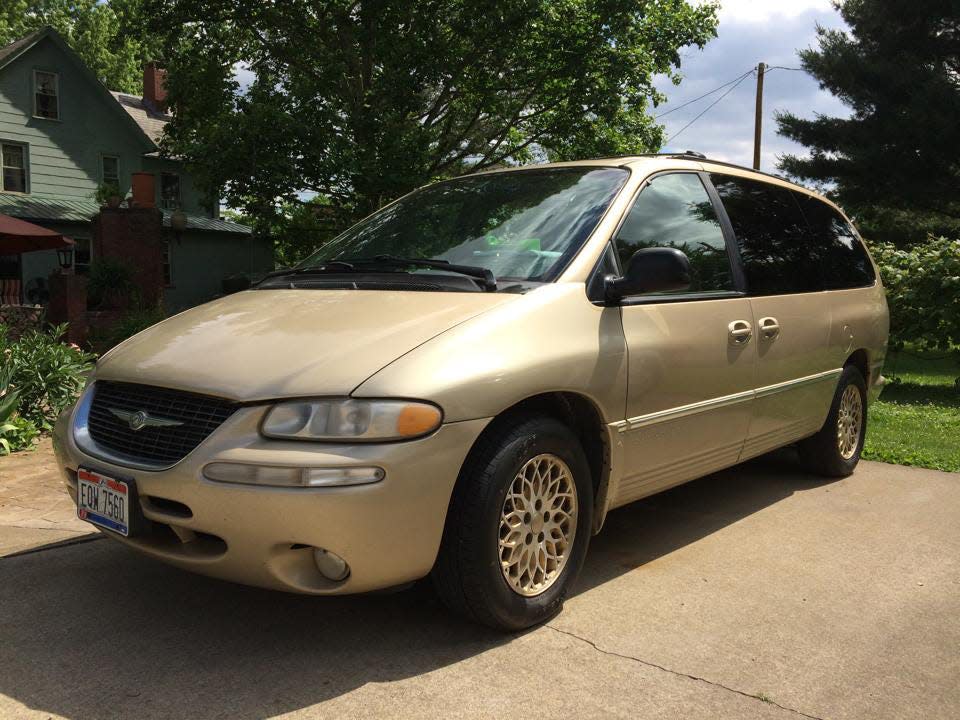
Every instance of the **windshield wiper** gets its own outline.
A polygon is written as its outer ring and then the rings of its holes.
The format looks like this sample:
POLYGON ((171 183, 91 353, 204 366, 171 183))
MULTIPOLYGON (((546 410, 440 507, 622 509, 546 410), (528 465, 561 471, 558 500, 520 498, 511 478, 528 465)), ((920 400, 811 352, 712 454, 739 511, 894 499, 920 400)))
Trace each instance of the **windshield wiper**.
POLYGON ((314 265, 298 268, 285 268, 268 273, 261 278, 258 284, 275 277, 296 275, 313 274, 321 274, 329 272, 344 271, 355 271, 354 266, 350 263, 334 260, 314 265))
POLYGON ((368 268, 372 266, 377 266, 396 269, 412 267, 419 267, 437 269, 463 275, 480 280, 485 291, 497 291, 497 281, 492 271, 484 267, 452 264, 449 261, 381 254, 370 258, 349 258, 344 261, 334 261, 355 266, 362 266, 368 268))

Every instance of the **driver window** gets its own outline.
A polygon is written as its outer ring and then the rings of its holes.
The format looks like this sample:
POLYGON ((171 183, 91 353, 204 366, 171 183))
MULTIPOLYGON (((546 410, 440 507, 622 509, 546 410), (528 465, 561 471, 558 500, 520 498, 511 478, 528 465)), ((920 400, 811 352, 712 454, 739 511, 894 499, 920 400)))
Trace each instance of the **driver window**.
POLYGON ((690 289, 679 292, 721 292, 734 290, 731 268, 723 233, 713 205, 698 175, 689 172, 655 176, 639 195, 617 234, 615 244, 621 266, 625 271, 632 256, 640 249, 656 247, 671 247, 683 251, 689 259, 692 272, 690 289))

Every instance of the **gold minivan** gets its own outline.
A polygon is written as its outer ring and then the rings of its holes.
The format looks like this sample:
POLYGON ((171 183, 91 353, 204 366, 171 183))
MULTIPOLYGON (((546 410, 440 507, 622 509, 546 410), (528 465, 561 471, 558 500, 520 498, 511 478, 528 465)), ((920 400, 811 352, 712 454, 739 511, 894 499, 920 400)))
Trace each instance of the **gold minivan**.
POLYGON ((826 199, 780 179, 687 153, 562 163, 483 173, 426 186, 385 207, 325 245, 293 269, 278 271, 244 292, 221 298, 163 321, 106 353, 79 401, 57 424, 54 447, 79 514, 110 536, 165 562, 214 577, 317 596, 392 588, 431 575, 442 598, 456 611, 495 628, 518 629, 543 621, 559 610, 584 562, 589 542, 611 509, 785 445, 796 444, 805 468, 827 476, 851 474, 863 447, 867 401, 879 391, 888 332, 887 302, 874 265, 850 220, 826 199))

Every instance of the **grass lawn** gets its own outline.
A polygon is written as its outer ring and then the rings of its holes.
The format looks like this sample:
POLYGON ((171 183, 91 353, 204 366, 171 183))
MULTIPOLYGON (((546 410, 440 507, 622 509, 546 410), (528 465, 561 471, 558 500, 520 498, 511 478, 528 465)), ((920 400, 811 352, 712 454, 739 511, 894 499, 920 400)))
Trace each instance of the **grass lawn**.
POLYGON ((883 372, 889 381, 878 401, 869 406, 868 429, 863 457, 868 459, 956 472, 960 472, 960 388, 954 383, 960 375, 960 352, 945 357, 945 352, 910 352, 889 353, 883 372))

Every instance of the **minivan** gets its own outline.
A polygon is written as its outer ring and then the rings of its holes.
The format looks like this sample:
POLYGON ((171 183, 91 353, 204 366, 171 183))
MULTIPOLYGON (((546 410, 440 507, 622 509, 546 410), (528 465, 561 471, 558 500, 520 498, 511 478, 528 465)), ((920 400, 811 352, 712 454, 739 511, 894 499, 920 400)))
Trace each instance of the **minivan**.
POLYGON ((429 576, 449 607, 476 621, 511 631, 541 622, 558 612, 581 570, 590 540, 612 509, 783 446, 795 445, 805 469, 826 476, 846 476, 856 468, 864 442, 867 403, 879 393, 888 334, 888 309, 875 266, 851 221, 830 200, 775 177, 688 153, 591 160, 483 172, 423 187, 395 201, 330 241, 297 266, 272 273, 250 288, 180 313, 132 337, 103 356, 78 403, 58 420, 55 449, 79 515, 110 537, 177 567, 256 586, 319 595, 358 593, 398 587, 429 576))

